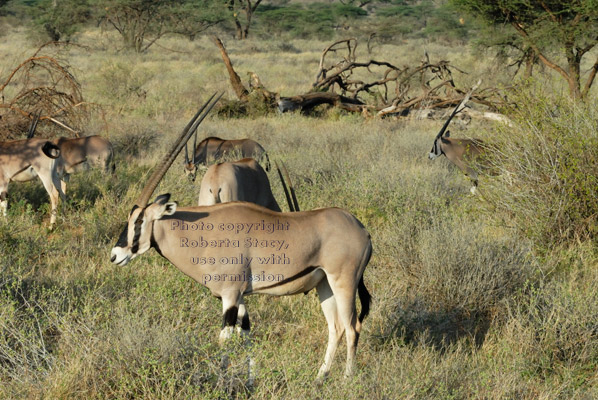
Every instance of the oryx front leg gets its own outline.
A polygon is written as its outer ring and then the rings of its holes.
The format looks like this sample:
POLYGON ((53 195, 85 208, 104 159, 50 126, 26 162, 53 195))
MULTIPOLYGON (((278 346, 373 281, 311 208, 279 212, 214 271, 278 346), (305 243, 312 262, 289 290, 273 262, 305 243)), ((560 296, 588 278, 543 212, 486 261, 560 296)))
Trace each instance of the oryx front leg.
POLYGON ((222 329, 220 333, 219 339, 220 345, 223 345, 227 340, 231 338, 237 321, 239 310, 239 304, 241 297, 239 291, 234 293, 230 293, 225 296, 222 296, 223 316, 222 329))
POLYGON ((56 222, 57 208, 59 197, 59 191, 54 184, 54 180, 52 176, 48 173, 40 173, 40 171, 36 171, 50 197, 51 207, 51 211, 50 228, 53 228, 56 222))
POLYGON ((329 336, 327 348, 324 362, 320 368, 317 377, 318 381, 321 382, 328 376, 339 342, 343 334, 344 329, 338 318, 337 305, 336 300, 326 277, 317 284, 317 291, 322 309, 328 325, 329 336))

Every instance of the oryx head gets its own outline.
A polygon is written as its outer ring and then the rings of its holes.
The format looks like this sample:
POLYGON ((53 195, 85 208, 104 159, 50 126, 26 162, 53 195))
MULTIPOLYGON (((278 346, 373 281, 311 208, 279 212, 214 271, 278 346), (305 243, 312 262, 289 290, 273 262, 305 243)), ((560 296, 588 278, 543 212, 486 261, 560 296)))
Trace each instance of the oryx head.
POLYGON ((446 144, 450 143, 447 139, 450 135, 450 131, 447 130, 448 126, 455 115, 465 109, 466 105, 470 98, 473 91, 480 85, 481 81, 480 79, 475 86, 470 90, 461 102, 457 105, 448 118, 439 132, 435 138, 432 148, 428 156, 431 161, 443 154, 442 144, 446 144))
POLYGON ((221 95, 214 100, 214 94, 199 110, 185 128, 173 145, 172 149, 166 154, 164 158, 154 171, 146 184, 129 215, 127 223, 111 252, 111 262, 120 265, 125 265, 132 259, 148 250, 151 246, 153 222, 165 216, 173 214, 176 210, 176 203, 168 202, 170 194, 159 195, 153 203, 148 204, 150 197, 167 171, 190 137, 219 99, 221 95))

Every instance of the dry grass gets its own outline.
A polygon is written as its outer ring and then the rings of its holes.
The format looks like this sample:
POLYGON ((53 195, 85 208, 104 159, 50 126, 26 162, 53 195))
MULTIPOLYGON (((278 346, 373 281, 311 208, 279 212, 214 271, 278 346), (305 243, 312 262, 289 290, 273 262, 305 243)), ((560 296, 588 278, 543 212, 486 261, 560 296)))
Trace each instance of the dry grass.
MULTIPOLYGON (((69 191, 72 197, 54 233, 46 232, 47 198, 40 183, 12 184, 9 217, 0 224, 0 398, 352 398, 591 398, 597 396, 595 366, 598 361, 595 321, 598 313, 596 250, 587 246, 568 250, 570 262, 565 272, 545 278, 546 266, 532 258, 530 244, 508 228, 497 226, 479 212, 482 199, 467 197, 469 182, 442 159, 431 163, 426 156, 439 125, 438 121, 367 120, 334 112, 322 119, 283 114, 252 119, 206 119, 199 134, 232 138, 249 137, 261 142, 273 157, 284 159, 295 179, 302 209, 336 205, 348 209, 362 221, 372 235, 375 253, 365 273, 365 281, 374 297, 371 314, 365 322, 357 357, 357 372, 353 380, 343 381, 344 345, 340 348, 329 380, 321 389, 312 384, 325 352, 327 328, 315 294, 283 298, 249 297, 254 343, 251 350, 259 369, 254 389, 244 388, 246 351, 234 342, 225 350, 217 346, 221 309, 219 301, 151 250, 124 268, 109 263, 109 252, 148 171, 199 104, 213 91, 222 90, 233 96, 215 47, 206 39, 190 42, 171 39, 160 42, 177 53, 155 47, 146 55, 119 54, 106 36, 90 31, 78 39, 92 48, 89 53, 75 48, 69 56, 88 99, 106 106, 107 118, 92 121, 88 132, 106 135, 117 145, 117 176, 110 179, 97 172, 72 177, 69 191), (232 365, 225 373, 218 366, 224 351, 230 354, 232 365)), ((229 42, 227 47, 239 72, 256 71, 269 88, 287 95, 307 90, 323 43, 300 41, 290 43, 300 52, 282 52, 280 42, 229 42)), ((195 204, 198 188, 187 181, 177 162, 157 191, 170 192, 181 205, 195 204)), ((430 44, 431 54, 457 60, 477 74, 462 77, 472 81, 494 69, 491 62, 478 63, 464 48, 438 48, 430 44)), ((400 64, 420 57, 418 45, 378 46, 376 56, 400 64)), ((479 136, 487 127, 475 122, 470 127, 454 128, 453 135, 479 136)), ((18 51, 4 40, 1 51, 12 56, 2 61, 2 71, 18 51)), ((283 199, 278 179, 271 175, 275 197, 283 199)), ((25 46, 19 31, 12 42, 25 46)))

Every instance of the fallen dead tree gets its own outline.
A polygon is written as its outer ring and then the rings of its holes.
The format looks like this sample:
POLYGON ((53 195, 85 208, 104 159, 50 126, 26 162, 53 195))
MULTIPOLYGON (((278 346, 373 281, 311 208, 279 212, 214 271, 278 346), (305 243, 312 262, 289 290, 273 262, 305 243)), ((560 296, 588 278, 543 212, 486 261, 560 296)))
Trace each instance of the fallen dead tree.
MULTIPOLYGON (((0 106, 0 140, 23 138, 27 133, 27 129, 35 115, 39 115, 39 121, 48 123, 66 130, 76 137, 88 120, 91 110, 98 107, 85 101, 82 94, 80 84, 72 73, 69 64, 58 56, 60 49, 68 45, 61 42, 51 42, 43 45, 35 51, 33 55, 23 61, 10 72, 7 77, 2 79, 0 85, 0 95, 2 99, 0 106)), ((35 136, 44 136, 42 131, 35 136)))
MULTIPOLYGON (((446 61, 431 62, 427 52, 420 65, 399 67, 383 60, 368 59, 363 61, 357 58, 358 41, 354 38, 339 40, 326 47, 321 55, 315 80, 306 93, 288 97, 282 97, 267 90, 254 73, 250 73, 252 80, 260 84, 251 84, 249 89, 244 86, 235 71, 224 46, 218 38, 213 38, 219 48, 230 77, 232 86, 240 101, 247 101, 256 91, 263 100, 282 112, 292 111, 309 112, 319 105, 327 104, 352 112, 358 112, 379 117, 394 115, 406 116, 416 110, 437 109, 447 109, 460 103, 469 89, 457 87, 453 78, 455 72, 467 74, 446 61)), ((477 90, 470 101, 482 105, 490 112, 497 113, 498 109, 506 104, 498 89, 489 87, 477 90)), ((473 114, 477 116, 485 114, 473 114)))

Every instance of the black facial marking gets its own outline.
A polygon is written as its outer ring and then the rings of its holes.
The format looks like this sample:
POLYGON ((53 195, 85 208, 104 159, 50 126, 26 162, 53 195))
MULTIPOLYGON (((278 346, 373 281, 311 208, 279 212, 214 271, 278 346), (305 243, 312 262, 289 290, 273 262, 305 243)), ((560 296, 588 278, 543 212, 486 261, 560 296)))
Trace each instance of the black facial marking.
POLYGON ((119 247, 123 248, 126 247, 127 243, 128 233, 128 224, 126 224, 124 229, 121 233, 115 245, 115 247, 119 247))
POLYGON ((318 268, 318 267, 311 266, 309 267, 295 275, 283 280, 276 283, 272 285, 260 288, 260 290, 263 289, 267 289, 277 287, 286 284, 302 277, 310 273, 318 268))
POLYGON ((249 331, 250 329, 250 323, 249 316, 246 312, 243 316, 241 323, 241 329, 244 330, 249 331))
POLYGON ((131 250, 134 255, 139 249, 139 240, 141 233, 141 228, 143 223, 143 219, 145 210, 144 210, 139 213, 139 214, 134 224, 134 237, 133 237, 131 250))
POLYGON ((225 326, 230 326, 234 327, 235 326, 238 315, 238 310, 237 306, 230 307, 232 308, 227 309, 225 313, 224 312, 222 328, 227 327, 225 326))

